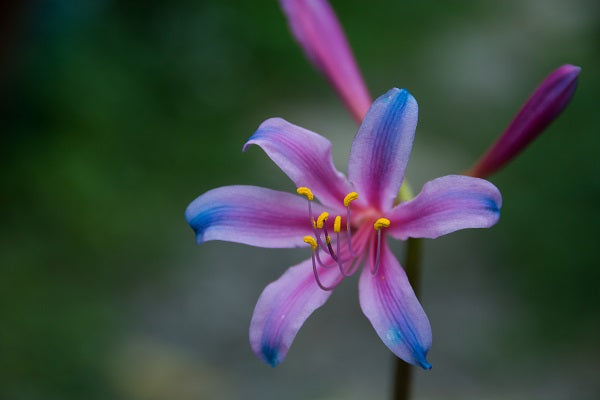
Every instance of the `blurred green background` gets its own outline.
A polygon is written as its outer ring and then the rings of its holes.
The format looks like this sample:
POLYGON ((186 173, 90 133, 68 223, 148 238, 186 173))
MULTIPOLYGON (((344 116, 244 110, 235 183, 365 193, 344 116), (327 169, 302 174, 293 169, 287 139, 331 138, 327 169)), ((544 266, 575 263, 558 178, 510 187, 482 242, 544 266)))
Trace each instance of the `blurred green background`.
MULTIPOLYGON (((0 244, 0 399, 346 399, 387 398, 394 360, 358 308, 355 277, 340 287, 325 306, 306 322, 284 363, 273 370, 256 359, 248 346, 247 331, 254 304, 265 285, 308 255, 304 250, 267 250, 216 242, 197 247, 182 214, 188 203, 209 188, 231 184, 254 184, 293 192, 294 187, 258 148, 242 154, 242 144, 265 118, 279 116, 329 137, 334 143, 334 159, 343 172, 356 126, 323 78, 310 66, 289 33, 276 1, 8 1, 2 16, 0 77, 1 153, 0 244)), ((567 62, 583 67, 578 89, 566 112, 518 159, 491 179, 504 194, 501 222, 491 230, 460 232, 425 244, 422 298, 433 328, 432 371, 416 373, 415 399, 596 399, 600 397, 600 304, 598 242, 600 236, 599 93, 600 5, 594 0, 422 1, 333 1, 373 96, 377 96, 394 86, 407 88, 419 101, 420 119, 408 175, 416 189, 429 179, 467 169, 500 133, 536 85, 555 68, 567 62)))

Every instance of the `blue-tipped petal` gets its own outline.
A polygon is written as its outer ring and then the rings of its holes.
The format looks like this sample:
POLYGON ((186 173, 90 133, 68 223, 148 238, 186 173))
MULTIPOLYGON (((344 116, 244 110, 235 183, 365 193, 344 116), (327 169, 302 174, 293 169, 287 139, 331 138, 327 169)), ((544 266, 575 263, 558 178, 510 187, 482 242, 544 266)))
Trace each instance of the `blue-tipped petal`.
POLYGON ((407 90, 394 88, 377 99, 372 105, 365 117, 352 145, 348 167, 348 176, 363 200, 370 205, 383 211, 390 209, 403 181, 405 169, 411 152, 418 116, 418 109, 417 102, 407 90))
POLYGON ((362 310, 370 321, 381 340, 397 356, 411 364, 420 366, 425 369, 430 369, 431 365, 427 362, 426 356, 432 342, 431 329, 427 316, 416 297, 403 269, 389 249, 386 240, 381 241, 381 256, 379 268, 377 274, 373 275, 375 260, 375 251, 372 247, 359 281, 359 297, 362 310))
POLYGON ((335 168, 331 153, 331 142, 323 136, 298 126, 292 124, 280 118, 272 118, 263 122, 243 147, 244 152, 251 145, 259 145, 266 153, 298 187, 309 187, 320 202, 325 205, 333 208, 344 209, 343 199, 352 189, 344 175, 335 168))
POLYGON ((395 238, 404 240, 409 237, 418 238, 435 238, 459 230, 469 228, 487 228, 493 226, 499 219, 502 200, 499 190, 491 183, 483 179, 457 175, 450 175, 435 179, 426 183, 420 193, 413 200, 399 204, 387 215, 392 222, 388 232, 395 238))
MULTIPOLYGON (((255 246, 273 248, 287 248, 304 246, 303 237, 312 234, 312 228, 308 214, 306 200, 300 196, 259 187, 238 185, 217 188, 205 193, 193 201, 186 210, 185 215, 186 219, 195 232, 198 244, 211 240, 220 240, 241 243, 255 246)), ((314 204, 315 213, 322 213, 322 206, 314 204)))
MULTIPOLYGON (((249 335, 251 347, 259 359, 274 367, 283 361, 297 333, 307 318, 327 301, 332 292, 323 290, 318 287, 313 273, 311 260, 307 260, 289 269, 277 280, 268 285, 262 293, 255 308, 251 322, 249 335)), ((340 278, 339 271, 335 268, 324 268, 318 267, 320 280, 325 284, 330 285, 335 284, 340 278)))

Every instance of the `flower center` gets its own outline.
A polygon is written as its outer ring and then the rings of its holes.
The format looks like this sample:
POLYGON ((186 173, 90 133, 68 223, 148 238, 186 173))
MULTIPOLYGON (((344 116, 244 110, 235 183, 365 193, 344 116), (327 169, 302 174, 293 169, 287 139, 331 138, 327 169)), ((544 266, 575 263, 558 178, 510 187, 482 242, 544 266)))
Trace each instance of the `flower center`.
MULTIPOLYGON (((297 193, 307 198, 309 219, 315 237, 309 236, 304 237, 304 241, 312 247, 311 256, 316 283, 323 290, 332 290, 346 277, 352 276, 358 269, 360 262, 358 255, 353 246, 352 239, 351 208, 351 203, 358 198, 358 193, 352 192, 344 197, 343 202, 347 209, 346 221, 346 241, 347 251, 344 258, 342 251, 340 234, 342 229, 342 217, 339 215, 334 218, 333 229, 335 236, 335 241, 332 245, 332 239, 328 231, 326 222, 330 214, 326 212, 321 213, 315 221, 311 204, 314 197, 312 191, 306 187, 297 188, 297 193), (339 269, 340 277, 331 285, 324 285, 318 275, 317 264, 322 268, 329 268, 337 264, 339 269), (320 255, 321 250, 332 259, 323 261, 320 255)), ((371 272, 375 275, 378 271, 380 262, 381 230, 390 226, 390 221, 385 218, 378 218, 373 226, 377 233, 376 256, 375 266, 371 272)), ((360 228, 356 235, 364 236, 367 231, 360 228)))

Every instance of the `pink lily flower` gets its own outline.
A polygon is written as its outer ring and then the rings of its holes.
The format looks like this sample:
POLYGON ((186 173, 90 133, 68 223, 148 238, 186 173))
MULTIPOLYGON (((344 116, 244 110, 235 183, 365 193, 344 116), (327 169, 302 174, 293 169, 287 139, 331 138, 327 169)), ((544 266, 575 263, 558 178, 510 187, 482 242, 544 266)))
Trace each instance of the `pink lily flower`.
POLYGON ((572 65, 563 65, 551 73, 536 89, 517 114, 504 132, 477 163, 472 167, 468 174, 474 176, 485 178, 500 169, 517 155, 526 147, 563 111, 570 101, 576 89, 578 76, 582 68, 572 65))
POLYGON ((300 44, 309 60, 324 74, 359 124, 363 119, 372 102, 368 91, 342 28, 333 10, 327 1, 321 0, 302 1, 294 0, 280 0, 281 6, 288 19, 289 25, 293 35, 300 44))
POLYGON ((324 137, 278 118, 265 120, 244 146, 244 150, 253 145, 260 146, 296 185, 301 196, 253 186, 230 186, 214 189, 200 196, 189 205, 184 216, 195 231, 198 244, 211 240, 223 240, 270 248, 310 246, 311 257, 288 270, 264 289, 255 308, 250 327, 250 342, 255 355, 274 367, 284 359, 297 333, 306 319, 327 301, 334 288, 364 265, 359 280, 359 296, 361 308, 386 346, 401 359, 426 369, 432 368, 426 358, 432 339, 429 321, 412 288, 403 269, 389 248, 386 237, 404 240, 408 238, 435 238, 460 229, 490 227, 498 221, 502 195, 494 185, 483 179, 456 175, 444 176, 428 182, 414 199, 395 205, 394 201, 402 184, 416 129, 418 110, 416 101, 406 90, 392 89, 372 103, 352 144, 348 168, 348 179, 334 167, 331 155, 331 143, 324 137))

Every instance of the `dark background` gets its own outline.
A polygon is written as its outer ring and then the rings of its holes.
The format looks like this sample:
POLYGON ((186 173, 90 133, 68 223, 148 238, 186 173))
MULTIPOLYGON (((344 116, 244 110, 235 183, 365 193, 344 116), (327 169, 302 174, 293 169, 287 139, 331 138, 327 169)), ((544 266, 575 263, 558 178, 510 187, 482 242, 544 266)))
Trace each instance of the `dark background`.
MULTIPOLYGON (((241 154, 242 145, 266 117, 280 116, 332 139, 337 166, 344 171, 355 125, 323 78, 310 66, 289 33, 276 1, 7 1, 0 30, 0 184, 0 399, 346 399, 387 398, 394 358, 380 341, 358 308, 356 277, 345 282, 300 332, 285 362, 273 370, 256 359, 249 348, 247 331, 254 304, 264 286, 309 254, 304 250, 268 250, 214 242, 197 247, 182 214, 188 203, 206 190, 227 184, 254 184, 292 192, 295 188, 259 149, 241 154)), ((420 120, 407 175, 417 190, 428 179, 467 169, 503 129, 536 85, 555 68, 567 62, 583 67, 578 89, 565 113, 510 166, 490 179, 502 190, 504 202, 500 223, 491 230, 463 231, 425 244, 422 298, 433 328, 434 342, 429 358, 434 370, 416 372, 416 399, 598 399, 600 302, 598 248, 600 217, 599 119, 598 106, 600 54, 599 4, 594 0, 409 1, 333 1, 372 94, 376 97, 394 86, 407 88, 419 102, 420 120)))

